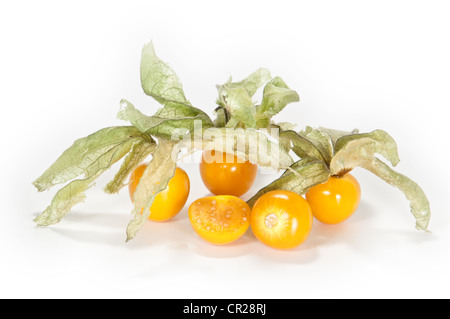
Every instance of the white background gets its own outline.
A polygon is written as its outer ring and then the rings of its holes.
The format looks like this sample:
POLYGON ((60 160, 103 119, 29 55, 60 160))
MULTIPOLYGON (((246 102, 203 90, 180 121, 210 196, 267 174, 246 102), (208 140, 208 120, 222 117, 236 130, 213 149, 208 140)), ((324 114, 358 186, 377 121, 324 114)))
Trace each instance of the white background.
MULTIPOLYGON (((450 104, 450 7, 448 1, 166 1, 3 1, 0 5, 1 178, 0 235, 0 298, 61 298, 450 298, 450 265, 448 111, 450 104), (100 179, 96 187, 88 191, 86 202, 77 206, 60 224, 45 228, 36 228, 31 220, 48 205, 57 189, 38 194, 31 184, 74 140, 107 126, 127 124, 116 119, 120 98, 127 98, 146 114, 152 114, 160 106, 142 92, 139 80, 140 48, 150 40, 154 41, 157 54, 171 65, 183 82, 186 95, 191 102, 211 114, 215 104, 216 84, 225 82, 231 74, 237 81, 262 66, 281 77, 301 95, 301 102, 290 105, 274 120, 296 122, 300 128, 306 125, 365 131, 384 128, 397 140, 402 161, 396 169, 420 184, 429 197, 432 209, 431 233, 416 232, 407 201, 401 192, 361 169, 353 170, 364 191, 360 208, 348 222, 338 226, 325 226, 316 222, 311 235, 305 244, 293 251, 277 251, 261 245, 249 231, 239 242, 223 247, 212 246, 195 236, 187 219, 187 206, 194 200, 208 194, 200 179, 197 164, 183 164, 191 179, 192 190, 186 207, 171 223, 147 223, 133 241, 125 244, 125 230, 130 218, 131 205, 126 189, 117 196, 104 195, 102 188, 118 167, 100 179)), ((260 175, 250 194, 273 179, 276 175, 260 175)))

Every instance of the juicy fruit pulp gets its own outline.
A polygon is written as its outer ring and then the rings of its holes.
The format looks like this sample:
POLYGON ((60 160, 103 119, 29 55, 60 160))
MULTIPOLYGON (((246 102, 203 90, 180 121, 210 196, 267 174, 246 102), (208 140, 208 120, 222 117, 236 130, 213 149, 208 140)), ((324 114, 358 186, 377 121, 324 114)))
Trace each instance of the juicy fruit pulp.
POLYGON ((273 248, 282 249, 291 249, 299 246, 307 239, 311 231, 313 220, 311 209, 306 200, 301 196, 293 192, 281 190, 277 190, 266 193, 258 199, 253 207, 251 215, 251 227, 254 234, 262 243, 273 248))
POLYGON ((223 195, 218 196, 207 197, 196 200, 189 208, 189 218, 194 231, 203 239, 211 243, 218 245, 222 245, 230 243, 240 238, 248 230, 250 223, 250 215, 251 209, 246 202, 235 196, 223 195))
POLYGON ((347 173, 347 174, 341 177, 332 177, 326 182, 315 186, 310 189, 306 195, 306 197, 312 209, 313 214, 316 219, 326 224, 338 224, 350 218, 356 210, 359 204, 361 196, 361 191, 359 183, 352 175, 347 173))
POLYGON ((234 155, 216 151, 203 151, 202 158, 200 165, 200 174, 205 185, 210 192, 215 195, 231 195, 239 197, 246 193, 252 186, 256 177, 258 168, 257 165, 251 163, 240 159, 234 155))
MULTIPOLYGON (((190 189, 190 182, 187 174, 182 168, 176 168, 174 176, 170 180, 166 189, 156 195, 150 209, 150 214, 149 219, 153 221, 166 221, 177 215, 185 205, 189 195, 190 189)), ((135 169, 130 178, 129 189, 130 196, 133 202, 133 196, 140 179, 142 176, 147 166, 145 163, 135 169)))

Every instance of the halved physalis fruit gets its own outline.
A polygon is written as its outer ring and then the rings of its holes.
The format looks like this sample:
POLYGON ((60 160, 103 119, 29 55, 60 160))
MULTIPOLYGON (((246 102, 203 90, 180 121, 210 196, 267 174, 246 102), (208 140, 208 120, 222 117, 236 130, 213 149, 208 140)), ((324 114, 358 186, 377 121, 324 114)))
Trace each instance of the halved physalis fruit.
POLYGON ((279 190, 275 190, 262 195, 256 202, 253 207, 251 215, 251 227, 254 234, 261 242, 270 247, 278 249, 292 249, 297 247, 303 243, 308 237, 312 228, 313 218, 311 209, 307 201, 301 196, 291 191, 279 190))
POLYGON ((201 238, 213 244, 222 245, 230 243, 242 237, 250 225, 250 214, 251 210, 247 203, 238 197, 227 195, 220 195, 209 197, 201 198, 192 203, 189 209, 189 218, 193 229, 201 238))

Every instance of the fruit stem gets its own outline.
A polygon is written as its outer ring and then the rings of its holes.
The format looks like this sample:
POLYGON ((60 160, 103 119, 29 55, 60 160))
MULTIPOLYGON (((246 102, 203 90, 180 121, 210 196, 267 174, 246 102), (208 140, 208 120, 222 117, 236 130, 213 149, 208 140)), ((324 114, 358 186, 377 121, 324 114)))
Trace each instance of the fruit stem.
POLYGON ((354 169, 350 168, 348 169, 346 168, 345 168, 341 170, 336 174, 332 175, 332 177, 335 177, 340 178, 344 176, 348 173, 352 171, 354 169))

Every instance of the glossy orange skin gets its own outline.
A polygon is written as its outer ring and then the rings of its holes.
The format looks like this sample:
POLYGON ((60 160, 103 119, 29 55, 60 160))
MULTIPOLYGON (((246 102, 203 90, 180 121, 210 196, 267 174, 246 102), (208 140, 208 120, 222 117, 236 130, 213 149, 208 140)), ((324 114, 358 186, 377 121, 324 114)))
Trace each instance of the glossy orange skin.
POLYGON ((355 177, 348 173, 341 177, 332 177, 326 182, 315 186, 307 192, 306 197, 311 207, 314 217, 321 222, 327 224, 337 224, 346 220, 352 216, 358 207, 361 199, 361 189, 359 184, 355 177))
POLYGON ((242 237, 249 227, 250 223, 250 216, 251 210, 247 203, 238 197, 226 195, 218 195, 199 199, 191 204, 189 208, 189 218, 193 229, 201 238, 210 243, 217 245, 224 245, 233 242, 242 237))
MULTIPOLYGON (((149 219, 153 221, 161 222, 169 220, 178 214, 185 205, 189 195, 190 189, 190 181, 186 172, 180 168, 176 168, 175 174, 170 180, 166 189, 156 195, 151 207, 149 219)), ((130 177, 129 190, 130 197, 133 202, 133 196, 140 179, 145 171, 147 164, 143 164, 137 167, 130 177)))
POLYGON ((301 245, 308 237, 311 231, 313 222, 313 218, 311 209, 307 201, 301 196, 293 192, 281 190, 277 190, 266 193, 257 200, 253 207, 251 215, 251 228, 254 234, 261 242, 270 247, 283 250, 292 249, 301 245))
POLYGON ((200 174, 205 185, 210 192, 215 195, 230 195, 239 197, 245 194, 252 186, 257 175, 258 166, 247 161, 244 162, 234 155, 227 155, 226 153, 215 151, 203 151, 202 158, 200 165, 200 174))

